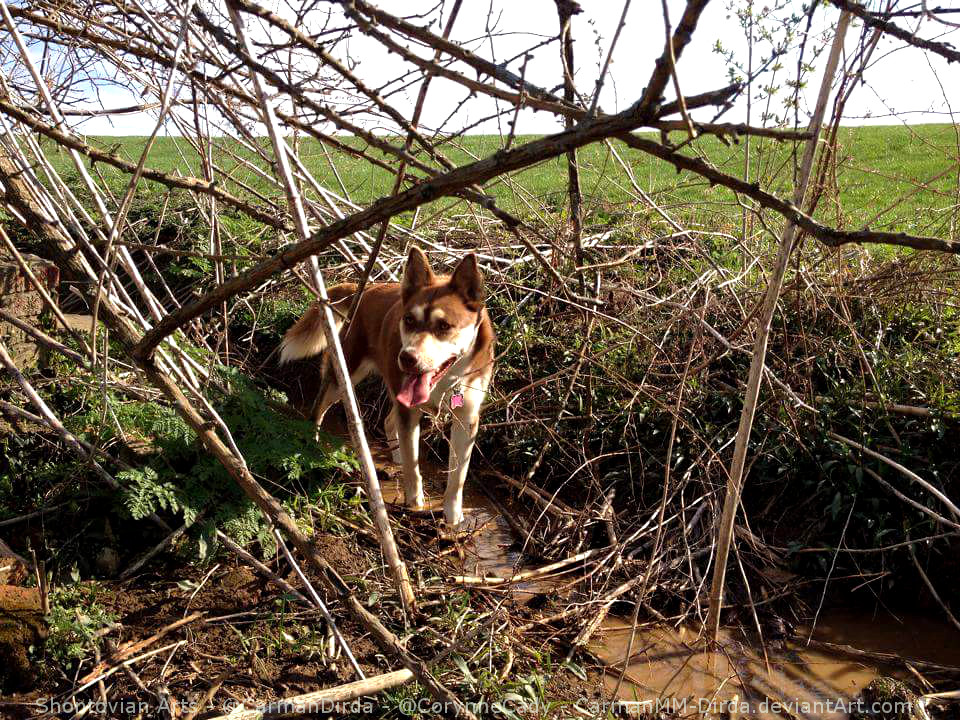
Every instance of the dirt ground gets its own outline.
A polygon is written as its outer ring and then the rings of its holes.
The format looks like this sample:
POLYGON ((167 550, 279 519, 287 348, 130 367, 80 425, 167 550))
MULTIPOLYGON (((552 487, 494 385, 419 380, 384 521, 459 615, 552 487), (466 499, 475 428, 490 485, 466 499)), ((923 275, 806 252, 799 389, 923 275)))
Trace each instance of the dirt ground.
MULTIPOLYGON (((92 583, 100 609, 115 620, 101 635, 102 658, 88 657, 68 675, 54 663, 33 664, 32 691, 1 698, 0 718, 36 718, 48 707, 70 708, 67 692, 113 666, 117 657, 139 657, 128 668, 105 677, 100 695, 113 718, 186 717, 206 702, 198 718, 212 717, 241 704, 250 708, 356 680, 356 675, 345 657, 328 658, 327 628, 318 610, 304 607, 225 548, 212 563, 202 566, 192 563, 186 553, 164 552, 127 581, 101 580, 92 583)), ((379 617, 405 640, 409 649, 428 662, 450 645, 442 617, 455 602, 480 614, 496 609, 519 618, 550 603, 550 597, 508 593, 461 589, 441 579, 460 573, 490 572, 490 565, 512 560, 509 536, 484 533, 491 519, 478 521, 479 535, 453 544, 441 538, 435 520, 427 514, 412 514, 397 505, 389 506, 401 551, 421 586, 420 601, 425 616, 416 623, 404 622, 372 534, 361 532, 339 535, 319 532, 313 537, 322 555, 379 617)), ((594 671, 584 678, 555 666, 566 650, 550 642, 548 634, 532 634, 509 661, 507 681, 541 671, 545 657, 553 658, 552 671, 543 673, 540 703, 589 707, 601 698, 602 676, 594 671)), ((329 607, 364 673, 371 676, 399 669, 385 658, 344 608, 333 602, 329 607)), ((388 503, 398 493, 396 471, 383 447, 376 454, 388 503)), ((285 559, 263 559, 292 586, 303 592, 304 587, 285 559)), ((460 674, 448 657, 436 670, 459 695, 465 690, 454 687, 460 674)), ((437 497, 441 470, 424 460, 430 495, 437 497)), ((388 693, 375 701, 385 715, 400 717, 388 693)), ((406 686, 396 693, 424 693, 406 686)), ((473 645, 455 649, 469 656, 473 645)))

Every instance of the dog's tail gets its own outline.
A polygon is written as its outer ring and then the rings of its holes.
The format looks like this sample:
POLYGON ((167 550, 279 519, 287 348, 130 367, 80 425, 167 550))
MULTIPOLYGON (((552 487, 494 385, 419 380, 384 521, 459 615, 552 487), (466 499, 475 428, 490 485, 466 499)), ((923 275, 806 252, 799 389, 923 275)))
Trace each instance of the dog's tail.
MULTIPOLYGON (((280 346, 280 364, 316 355, 325 351, 327 343, 323 328, 322 309, 320 303, 313 303, 306 312, 285 334, 280 346)), ((350 300, 356 292, 358 286, 353 283, 345 283, 329 288, 328 295, 336 321, 338 333, 343 324, 350 307, 350 300)))

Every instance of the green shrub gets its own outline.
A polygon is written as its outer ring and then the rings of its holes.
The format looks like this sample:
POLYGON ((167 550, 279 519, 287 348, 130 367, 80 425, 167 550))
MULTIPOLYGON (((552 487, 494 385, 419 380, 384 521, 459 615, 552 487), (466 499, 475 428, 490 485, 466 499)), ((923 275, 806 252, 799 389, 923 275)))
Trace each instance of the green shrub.
POLYGON ((73 661, 81 659, 88 653, 91 643, 97 642, 97 631, 116 621, 117 618, 103 607, 100 601, 102 590, 96 582, 76 582, 57 588, 50 596, 49 634, 45 646, 45 653, 63 667, 68 667, 73 661))
MULTIPOLYGON (((153 450, 143 465, 116 474, 123 485, 122 502, 127 513, 136 520, 154 513, 177 514, 190 525, 203 513, 201 552, 214 545, 213 534, 219 528, 242 544, 259 537, 266 551, 273 547, 272 537, 258 510, 215 457, 207 453, 190 428, 172 409, 154 402, 123 402, 111 397, 110 405, 125 433, 147 441, 153 450)), ((356 502, 348 497, 341 484, 331 482, 339 473, 351 472, 357 465, 353 455, 335 439, 323 434, 318 441, 312 423, 292 418, 273 409, 268 402, 272 400, 237 371, 220 368, 217 375, 233 389, 215 403, 215 409, 227 425, 251 472, 268 485, 271 493, 282 501, 295 504, 305 500, 349 510, 356 502)), ((92 440, 103 443, 116 439, 113 425, 100 425, 98 413, 92 410, 74 421, 86 429, 99 428, 92 440)))

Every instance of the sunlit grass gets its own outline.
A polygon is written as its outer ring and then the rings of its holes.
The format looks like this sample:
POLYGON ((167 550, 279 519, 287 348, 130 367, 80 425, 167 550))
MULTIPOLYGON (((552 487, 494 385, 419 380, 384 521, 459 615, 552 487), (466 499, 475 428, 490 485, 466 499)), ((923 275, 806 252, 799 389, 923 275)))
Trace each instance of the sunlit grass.
MULTIPOLYGON (((960 131, 953 125, 934 125, 843 128, 839 134, 839 154, 828 172, 818 214, 825 221, 848 228, 869 227, 943 236, 955 233, 959 185, 960 131)), ((712 188, 690 173, 679 174, 669 165, 615 142, 616 151, 631 170, 632 182, 609 147, 598 143, 579 151, 581 180, 588 218, 603 223, 616 209, 636 205, 637 197, 631 186, 633 181, 678 219, 715 228, 735 227, 741 211, 731 192, 721 187, 712 188)), ((363 206, 392 191, 393 177, 387 170, 308 138, 298 141, 300 158, 319 183, 363 206)), ((528 217, 540 211, 555 212, 564 208, 567 178, 566 161, 562 156, 489 183, 485 189, 506 210, 528 217)), ((793 196, 793 144, 752 139, 750 178, 786 198, 793 196)), ((249 196, 234 180, 260 191, 268 190, 269 167, 233 140, 218 139, 214 159, 223 174, 219 179, 232 193, 249 196), (259 172, 245 166, 242 161, 255 162, 259 172)), ((166 172, 202 176, 201 165, 192 146, 183 138, 160 138, 152 149, 147 165, 166 172)), ((703 137, 681 151, 697 154, 728 173, 743 177, 744 140, 726 144, 713 137, 703 137)), ((468 136, 440 144, 439 149, 458 166, 492 154, 503 146, 498 136, 468 136)), ((89 141, 136 162, 144 144, 142 137, 97 137, 89 141)), ((52 153, 55 166, 69 168, 66 155, 52 153)), ((120 174, 101 164, 97 169, 121 183, 120 174)), ((368 147, 367 152, 394 165, 394 159, 368 147)), ((362 148, 365 144, 352 137, 343 141, 362 148)), ((533 139, 521 136, 514 145, 533 139)), ((674 133, 675 143, 685 139, 674 133)), ((424 152, 417 156, 426 163, 424 152)))

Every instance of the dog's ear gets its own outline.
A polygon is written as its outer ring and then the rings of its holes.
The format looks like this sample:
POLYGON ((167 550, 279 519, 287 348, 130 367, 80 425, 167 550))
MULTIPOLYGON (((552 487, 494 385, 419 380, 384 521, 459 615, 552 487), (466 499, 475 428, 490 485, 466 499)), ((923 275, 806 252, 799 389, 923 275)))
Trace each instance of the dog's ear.
POLYGON ((470 253, 462 259, 455 269, 450 280, 450 285, 468 304, 478 306, 483 303, 485 295, 484 282, 474 253, 470 253))
POLYGON ((401 289, 403 300, 407 300, 419 289, 434 282, 434 275, 430 267, 428 259, 423 251, 413 245, 409 252, 401 284, 401 289))

